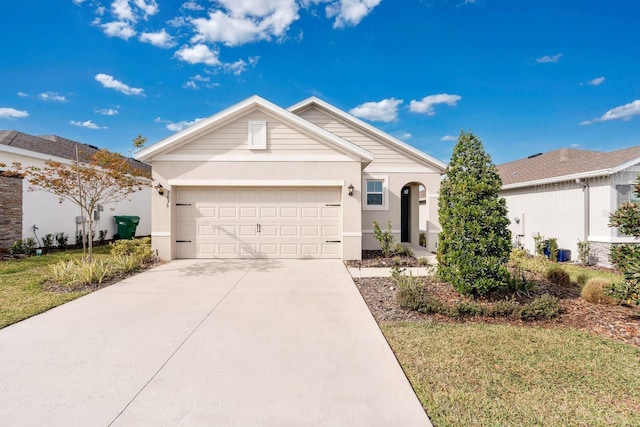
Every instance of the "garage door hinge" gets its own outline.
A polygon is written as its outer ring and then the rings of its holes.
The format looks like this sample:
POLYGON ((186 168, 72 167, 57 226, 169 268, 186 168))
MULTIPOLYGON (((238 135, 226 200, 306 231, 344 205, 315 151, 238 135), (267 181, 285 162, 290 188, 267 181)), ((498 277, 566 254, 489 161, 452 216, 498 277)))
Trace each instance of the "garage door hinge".
POLYGON ((338 204, 327 204, 324 206, 328 206, 339 207, 342 205, 338 204))
POLYGON ((189 203, 176 203, 176 206, 191 206, 191 204, 189 203))
POLYGON ((190 243, 193 241, 189 240, 176 240, 176 243, 190 243))
POLYGON ((324 242, 328 243, 341 243, 341 241, 339 240, 328 240, 324 242))

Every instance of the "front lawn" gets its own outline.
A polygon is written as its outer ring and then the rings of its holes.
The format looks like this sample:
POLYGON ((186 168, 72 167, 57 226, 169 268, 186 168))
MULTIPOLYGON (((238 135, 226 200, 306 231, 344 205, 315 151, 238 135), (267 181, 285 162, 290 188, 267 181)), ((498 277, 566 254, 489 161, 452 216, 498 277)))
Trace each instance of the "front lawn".
MULTIPOLYGON (((87 294, 87 290, 77 292, 61 293, 45 292, 42 285, 46 282, 50 266, 62 260, 69 260, 82 257, 82 250, 70 250, 46 255, 14 260, 0 261, 0 328, 20 321, 87 294)), ((102 246, 94 248, 94 258, 99 259, 108 257, 110 246, 102 246)))
POLYGON ((505 325, 473 324, 445 324, 421 322, 393 322, 381 324, 381 327, 432 422, 436 426, 640 426, 640 348, 612 341, 572 329, 551 329, 505 325))

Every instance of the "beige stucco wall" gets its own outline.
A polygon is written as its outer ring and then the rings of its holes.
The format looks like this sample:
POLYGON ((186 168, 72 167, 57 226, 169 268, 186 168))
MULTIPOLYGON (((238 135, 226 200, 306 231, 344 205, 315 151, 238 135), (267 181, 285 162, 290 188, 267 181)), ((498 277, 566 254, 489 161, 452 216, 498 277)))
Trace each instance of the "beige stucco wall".
MULTIPOLYGON (((417 246, 419 242, 419 233, 423 226, 420 219, 419 198, 419 186, 421 185, 427 189, 427 193, 437 193, 440 185, 440 173, 429 171, 426 167, 425 172, 403 173, 390 173, 378 172, 371 174, 363 173, 361 186, 364 188, 367 177, 379 178, 384 177, 388 179, 388 208, 384 210, 367 210, 363 208, 362 217, 363 249, 373 250, 381 248, 374 236, 372 222, 377 221, 381 228, 386 230, 388 221, 391 221, 393 233, 399 243, 401 239, 401 191, 404 186, 411 184, 411 196, 410 203, 411 207, 410 244, 417 246)), ((423 220, 431 222, 439 228, 437 206, 430 205, 423 220)), ((362 202, 364 207, 365 201, 363 197, 362 202)))
MULTIPOLYGON (((338 162, 222 162, 154 161, 153 166, 153 175, 154 183, 160 183, 171 193, 175 194, 175 188, 182 185, 197 186, 223 186, 227 187, 242 186, 270 186, 293 187, 318 186, 342 186, 342 255, 344 259, 361 259, 361 221, 359 189, 354 190, 354 196, 349 196, 347 188, 349 183, 359 183, 361 166, 358 161, 338 162)), ((155 194, 152 199, 152 244, 162 259, 175 259, 175 244, 169 236, 175 235, 175 204, 170 203, 168 208, 166 197, 155 194)))

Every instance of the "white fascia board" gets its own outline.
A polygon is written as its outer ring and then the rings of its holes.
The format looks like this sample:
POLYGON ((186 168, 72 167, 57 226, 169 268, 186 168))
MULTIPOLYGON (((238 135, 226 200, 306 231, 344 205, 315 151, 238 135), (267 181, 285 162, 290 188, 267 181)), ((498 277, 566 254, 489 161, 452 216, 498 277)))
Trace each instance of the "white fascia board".
POLYGON ((253 180, 227 180, 205 179, 169 179, 167 185, 174 186, 201 186, 224 187, 344 187, 347 181, 341 180, 253 180))
POLYGON ((640 158, 635 158, 630 160, 612 168, 612 173, 616 173, 636 165, 640 163, 640 158))
POLYGON ((188 128, 135 153, 135 159, 145 161, 171 148, 174 144, 179 144, 208 130, 215 124, 225 122, 255 106, 260 107, 284 121, 294 124, 336 145, 349 153, 354 154, 367 164, 373 161, 373 154, 352 143, 337 136, 266 100, 255 95, 251 97, 193 125, 188 128))
POLYGON ((603 176, 608 176, 613 173, 613 169, 601 169, 603 170, 592 171, 560 176, 525 182, 503 185, 501 190, 506 190, 522 188, 568 181, 573 181, 577 179, 585 179, 603 176))
POLYGON ((444 173, 447 165, 439 160, 392 136, 373 126, 339 109, 316 97, 310 97, 296 104, 287 110, 294 113, 307 107, 316 104, 358 127, 396 146, 401 149, 410 153, 421 160, 437 167, 444 173))

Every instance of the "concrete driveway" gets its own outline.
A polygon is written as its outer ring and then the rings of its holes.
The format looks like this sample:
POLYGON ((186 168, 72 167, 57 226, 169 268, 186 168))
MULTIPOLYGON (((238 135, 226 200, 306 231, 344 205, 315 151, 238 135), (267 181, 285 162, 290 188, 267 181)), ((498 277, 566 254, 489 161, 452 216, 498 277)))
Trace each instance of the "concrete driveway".
POLYGON ((5 426, 203 425, 207 426, 427 426, 431 424, 343 264, 336 260, 178 260, 143 273, 32 318, 0 330, 0 421, 5 426))

